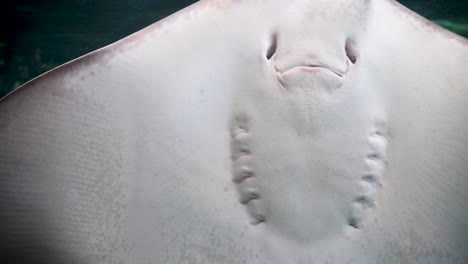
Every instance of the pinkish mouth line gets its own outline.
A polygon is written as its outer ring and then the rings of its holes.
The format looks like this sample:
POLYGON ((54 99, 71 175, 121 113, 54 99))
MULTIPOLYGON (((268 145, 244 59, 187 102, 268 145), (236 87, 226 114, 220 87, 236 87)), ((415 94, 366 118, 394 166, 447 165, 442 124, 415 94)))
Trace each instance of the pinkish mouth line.
POLYGON ((336 75, 341 78, 344 77, 347 72, 346 70, 345 72, 334 69, 333 68, 321 65, 316 65, 310 64, 312 65, 301 65, 295 66, 282 72, 277 72, 281 75, 287 74, 289 72, 294 70, 303 68, 304 69, 313 69, 326 70, 336 75))
POLYGON ((276 71, 280 76, 286 74, 290 71, 302 68, 308 70, 306 69, 311 69, 326 70, 336 75, 341 78, 343 78, 347 73, 349 69, 349 61, 347 61, 346 64, 346 70, 344 71, 338 70, 332 67, 321 64, 310 64, 296 65, 282 72, 280 71, 275 67, 276 71))

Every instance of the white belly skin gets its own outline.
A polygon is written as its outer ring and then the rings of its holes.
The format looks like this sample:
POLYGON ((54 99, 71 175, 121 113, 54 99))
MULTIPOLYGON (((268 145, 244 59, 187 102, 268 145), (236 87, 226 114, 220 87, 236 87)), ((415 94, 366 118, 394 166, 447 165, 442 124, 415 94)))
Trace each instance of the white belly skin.
POLYGON ((468 239, 465 229, 468 223, 467 127, 464 121, 468 113, 467 67, 468 51, 466 40, 437 28, 394 2, 385 0, 295 1, 207 1, 202 1, 116 43, 64 65, 29 82, 0 101, 0 257, 14 263, 467 263, 468 239))

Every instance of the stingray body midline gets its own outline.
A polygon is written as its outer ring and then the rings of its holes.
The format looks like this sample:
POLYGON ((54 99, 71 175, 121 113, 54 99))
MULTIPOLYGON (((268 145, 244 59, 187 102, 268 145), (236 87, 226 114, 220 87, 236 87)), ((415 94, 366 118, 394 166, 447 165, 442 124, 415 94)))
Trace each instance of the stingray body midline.
POLYGON ((0 101, 0 257, 9 263, 372 263, 466 263, 468 259, 468 126, 465 121, 468 116, 468 48, 466 40, 433 25, 395 2, 386 0, 288 1, 207 1, 202 1, 118 42, 59 67, 27 83, 0 101))

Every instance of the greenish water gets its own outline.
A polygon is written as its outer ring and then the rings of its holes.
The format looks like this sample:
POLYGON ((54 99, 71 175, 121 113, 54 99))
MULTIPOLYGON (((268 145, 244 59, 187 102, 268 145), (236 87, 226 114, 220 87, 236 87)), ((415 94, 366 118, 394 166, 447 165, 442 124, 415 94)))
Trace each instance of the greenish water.
MULTIPOLYGON (((0 10, 0 97, 18 86, 40 74, 70 60, 122 38, 194 2, 193 0, 75 0, 71 1, 59 0, 17 0, 15 1, 1 1, 0 10)), ((468 0, 400 0, 401 3, 436 23, 462 36, 468 37, 468 0)))

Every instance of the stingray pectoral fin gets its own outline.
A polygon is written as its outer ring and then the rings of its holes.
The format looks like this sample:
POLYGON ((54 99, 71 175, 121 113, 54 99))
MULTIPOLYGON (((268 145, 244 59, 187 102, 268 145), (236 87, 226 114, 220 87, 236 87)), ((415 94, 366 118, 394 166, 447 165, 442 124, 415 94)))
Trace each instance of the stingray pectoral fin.
MULTIPOLYGON (((203 250, 224 243, 225 248, 236 248, 231 237, 243 234, 247 219, 232 182, 229 159, 228 111, 230 91, 236 84, 229 81, 229 68, 219 67, 217 63, 229 55, 227 41, 217 36, 216 31, 204 30, 210 25, 219 25, 216 21, 221 19, 222 6, 208 1, 196 4, 123 40, 64 65, 24 85, 0 101, 0 232, 0 254, 13 261, 33 263, 93 263, 110 262, 139 263, 151 256, 152 262, 163 263, 166 258, 183 259, 208 254, 203 250), (193 250, 181 253, 181 244, 189 240, 193 250), (223 227, 231 221, 242 223, 229 229, 223 227)), ((235 257, 224 250, 221 255, 227 258, 235 257)))
MULTIPOLYGON (((382 233, 386 240, 385 245, 397 245, 398 254, 411 256, 416 260, 417 254, 426 255, 432 250, 431 256, 441 262, 458 263, 459 260, 468 259, 466 244, 468 233, 464 231, 468 225, 468 159, 466 146, 468 145, 468 126, 465 120, 468 113, 468 76, 466 72, 468 65, 468 49, 467 40, 434 25, 393 1, 376 1, 369 24, 368 45, 362 48, 367 52, 361 56, 363 69, 366 73, 367 82, 362 85, 371 85, 380 95, 378 103, 387 109, 389 129, 388 136, 388 153, 384 173, 384 186, 376 212, 379 222, 373 231, 382 233), (382 226, 387 226, 384 232, 376 230, 382 226), (446 253, 449 257, 445 258, 441 255, 446 253)), ((392 253, 387 252, 384 259, 391 262, 392 253)))
POLYGON ((93 245, 102 245, 91 251, 97 253, 109 243, 122 243, 122 219, 125 190, 122 176, 127 169, 129 151, 122 151, 126 143, 122 123, 117 121, 113 107, 108 104, 119 96, 111 94, 108 102, 104 101, 102 95, 94 91, 97 86, 106 84, 105 80, 94 77, 97 85, 93 88, 89 79, 92 74, 80 64, 95 60, 95 54, 57 69, 27 84, 0 101, 0 132, 3 142, 0 153, 0 225, 2 229, 1 242, 1 250, 12 263, 64 263, 76 261, 81 255, 77 250, 84 250, 83 243, 87 238, 92 241, 87 247, 93 245), (81 83, 80 78, 89 78, 81 83))

